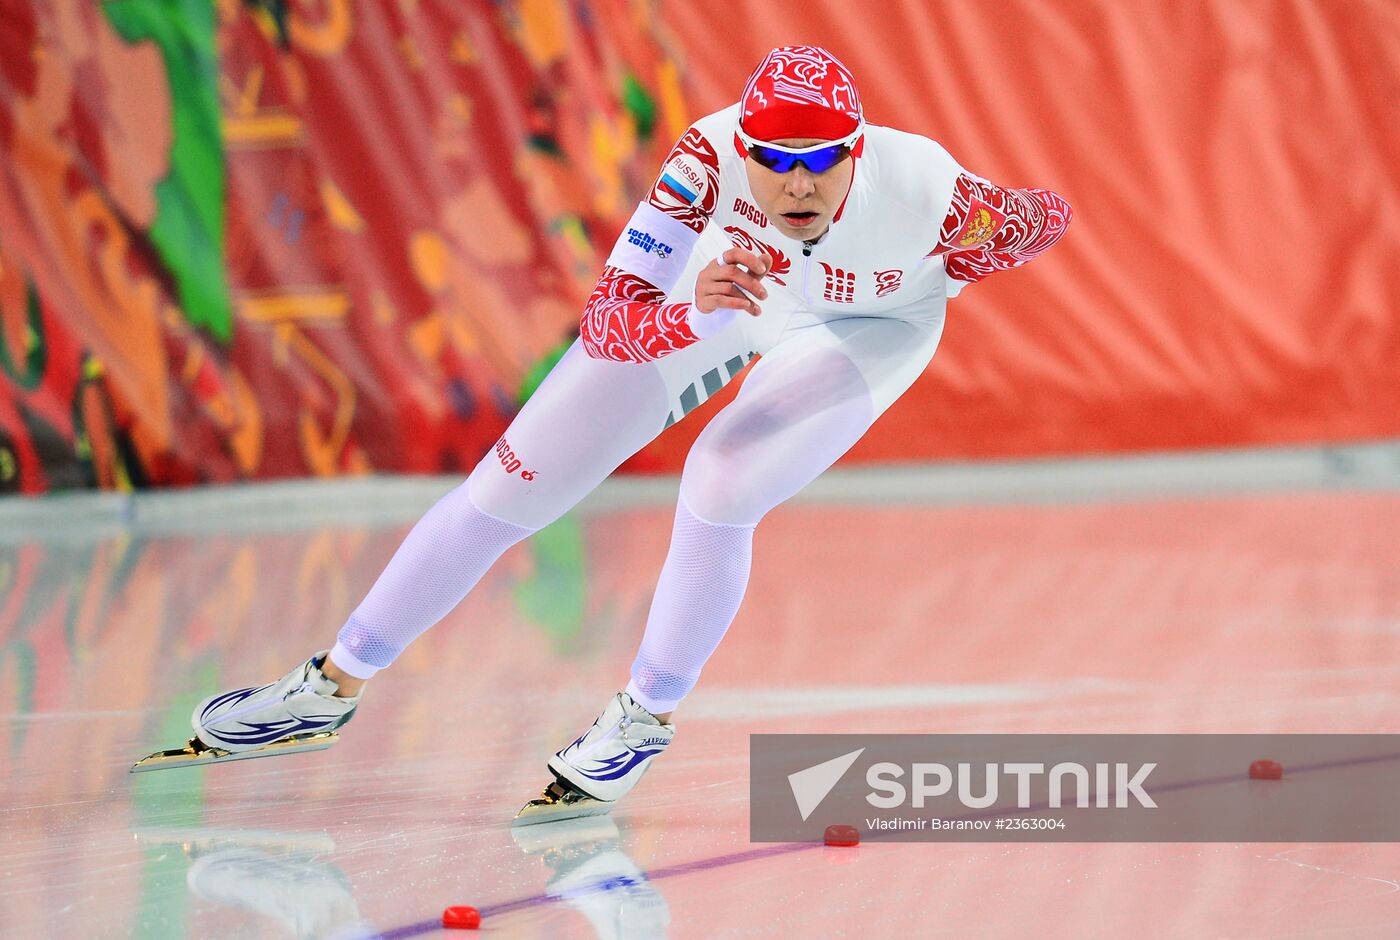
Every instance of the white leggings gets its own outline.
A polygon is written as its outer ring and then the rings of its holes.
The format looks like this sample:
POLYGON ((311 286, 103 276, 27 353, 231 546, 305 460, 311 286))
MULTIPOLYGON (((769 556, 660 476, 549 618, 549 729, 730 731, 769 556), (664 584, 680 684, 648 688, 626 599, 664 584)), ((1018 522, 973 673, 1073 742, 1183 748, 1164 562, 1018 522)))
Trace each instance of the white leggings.
POLYGON ((934 354, 943 320, 915 321, 886 318, 850 318, 778 329, 745 315, 722 333, 655 362, 639 364, 594 360, 576 342, 509 426, 501 446, 476 467, 469 480, 470 498, 482 512, 520 526, 538 529, 557 519, 643 446, 729 382, 755 354, 761 354, 735 399, 706 426, 687 457, 680 493, 696 515, 715 524, 752 525, 815 478, 863 436, 875 419, 908 388, 934 354))
POLYGON ((686 459, 672 540, 627 691, 652 712, 668 712, 689 692, 737 612, 748 578, 753 528, 768 511, 798 492, 859 440, 879 415, 907 389, 933 356, 942 330, 942 297, 912 311, 916 318, 857 317, 821 322, 766 311, 761 319, 743 315, 718 334, 652 364, 620 363, 591 359, 576 342, 462 486, 445 497, 420 521, 341 632, 331 658, 351 675, 367 677, 390 663, 406 645, 454 607, 508 546, 560 517, 607 477, 617 466, 737 375, 755 354, 761 355, 736 396, 703 430, 686 459))

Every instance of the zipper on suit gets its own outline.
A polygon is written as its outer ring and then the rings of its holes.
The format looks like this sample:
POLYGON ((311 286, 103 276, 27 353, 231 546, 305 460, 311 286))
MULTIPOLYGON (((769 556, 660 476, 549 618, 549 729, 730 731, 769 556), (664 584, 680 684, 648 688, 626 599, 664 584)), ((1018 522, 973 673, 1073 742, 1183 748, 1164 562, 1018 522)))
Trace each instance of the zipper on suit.
POLYGON ((802 295, 803 299, 808 305, 812 304, 811 298, 808 287, 808 281, 810 269, 812 251, 816 243, 815 241, 803 241, 802 253, 804 258, 802 277, 802 295))

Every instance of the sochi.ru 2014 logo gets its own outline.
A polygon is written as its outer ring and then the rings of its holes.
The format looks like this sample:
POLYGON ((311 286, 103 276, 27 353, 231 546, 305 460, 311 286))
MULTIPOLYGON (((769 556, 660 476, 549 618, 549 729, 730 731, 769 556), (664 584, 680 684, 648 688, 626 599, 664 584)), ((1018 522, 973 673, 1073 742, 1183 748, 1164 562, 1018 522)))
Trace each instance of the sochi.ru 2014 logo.
POLYGON ((628 228, 626 233, 629 244, 633 245, 650 254, 654 254, 663 259, 668 258, 673 252, 672 246, 660 241, 649 233, 633 228, 628 228))

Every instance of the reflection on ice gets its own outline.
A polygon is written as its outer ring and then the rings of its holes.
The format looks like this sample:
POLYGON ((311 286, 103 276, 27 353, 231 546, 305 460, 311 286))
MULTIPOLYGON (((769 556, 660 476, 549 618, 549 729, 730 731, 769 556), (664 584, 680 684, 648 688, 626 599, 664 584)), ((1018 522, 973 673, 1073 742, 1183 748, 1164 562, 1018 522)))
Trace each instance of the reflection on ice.
MULTIPOLYGON (((249 912, 271 921, 299 940, 333 937, 337 940, 355 940, 376 935, 376 929, 362 922, 348 875, 324 857, 335 850, 335 841, 324 833, 286 833, 218 828, 189 829, 151 827, 134 830, 142 845, 178 845, 190 862, 185 881, 194 898, 218 906, 249 912)), ((264 924, 258 933, 271 937, 270 925, 264 924)))
POLYGON ((671 915, 664 897, 622 847, 622 836, 617 825, 610 817, 597 816, 511 829, 513 840, 527 855, 538 857, 550 873, 545 892, 585 915, 600 940, 643 940, 666 937, 671 915))

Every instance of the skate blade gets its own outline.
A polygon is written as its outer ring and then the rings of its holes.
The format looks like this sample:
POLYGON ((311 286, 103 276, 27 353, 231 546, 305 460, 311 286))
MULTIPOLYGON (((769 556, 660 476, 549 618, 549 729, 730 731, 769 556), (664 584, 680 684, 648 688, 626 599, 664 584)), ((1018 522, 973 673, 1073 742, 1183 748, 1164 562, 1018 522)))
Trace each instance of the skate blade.
POLYGON ((197 738, 191 738, 184 747, 156 752, 134 763, 128 772, 135 773, 274 756, 327 749, 340 738, 337 732, 329 731, 305 735, 296 735, 253 750, 234 753, 206 746, 197 738))
POLYGON ((608 814, 615 803, 597 800, 573 789, 567 789, 556 783, 546 788, 540 797, 530 801, 512 819, 512 828, 564 820, 608 814))

